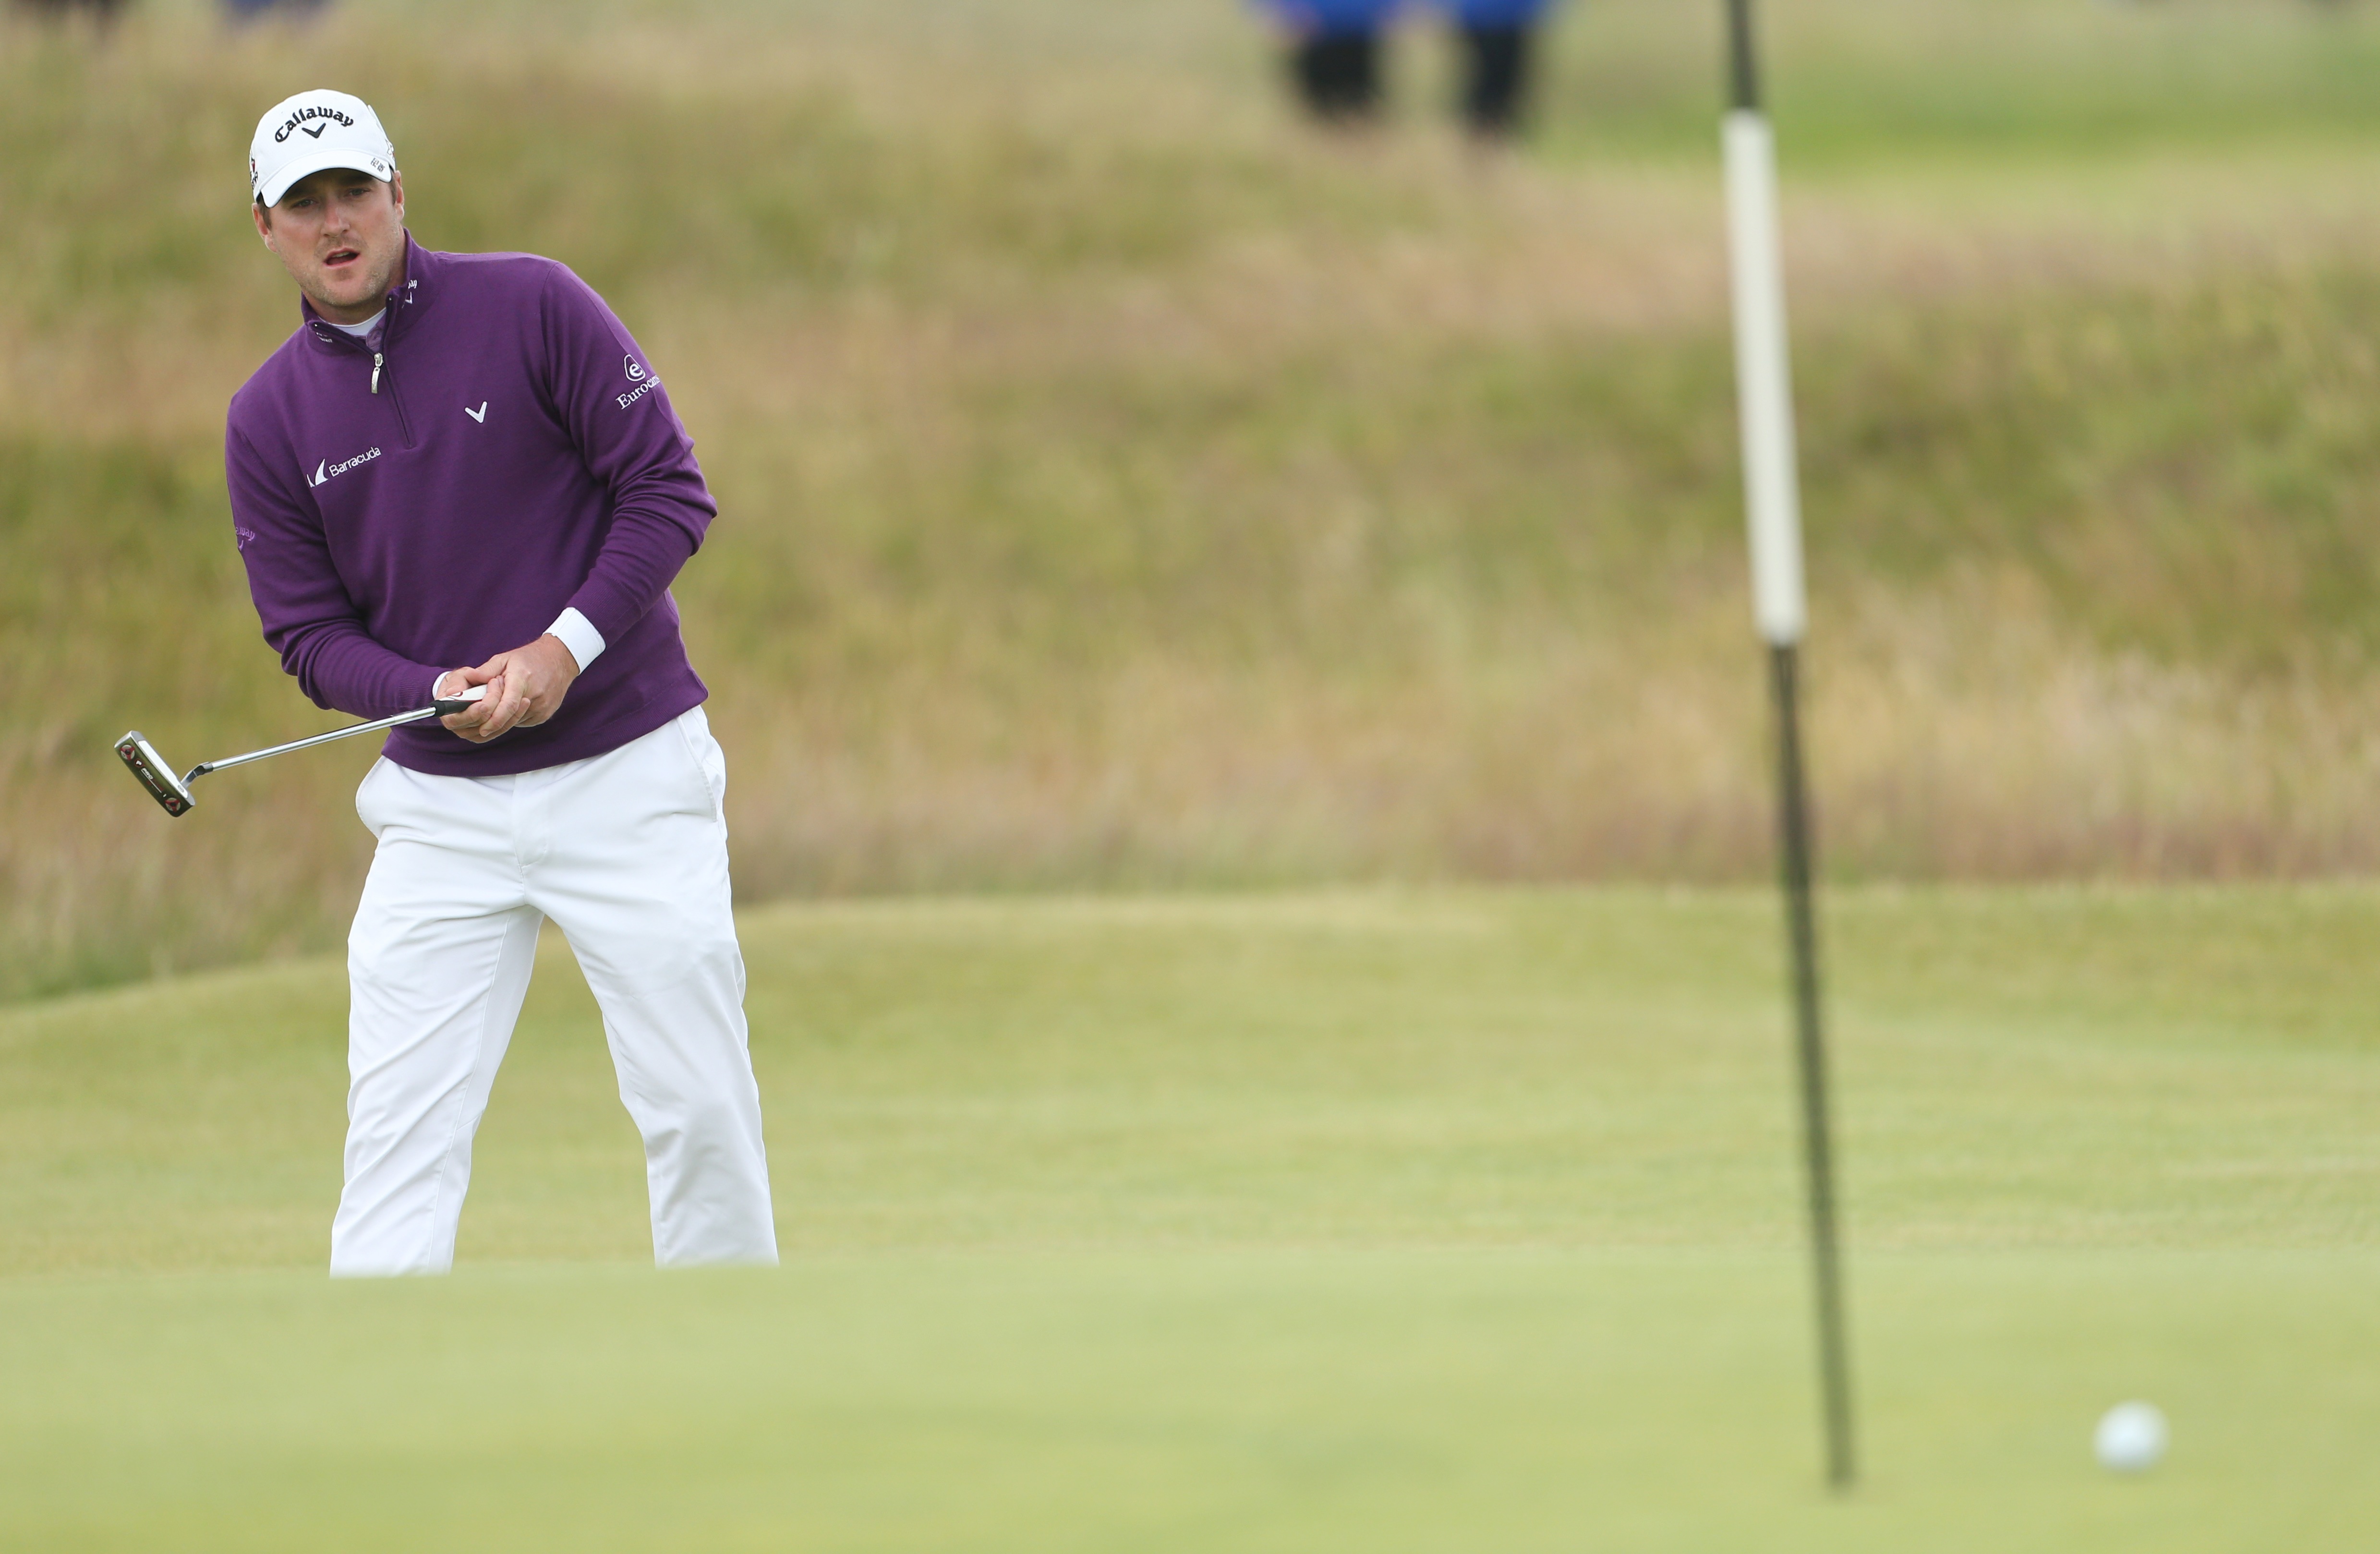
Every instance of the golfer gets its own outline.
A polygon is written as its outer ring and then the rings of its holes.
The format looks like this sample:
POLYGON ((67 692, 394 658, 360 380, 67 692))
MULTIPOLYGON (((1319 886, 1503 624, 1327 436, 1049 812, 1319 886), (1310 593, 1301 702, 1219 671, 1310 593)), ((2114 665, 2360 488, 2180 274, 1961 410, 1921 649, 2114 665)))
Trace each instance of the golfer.
POLYGON ((334 1276, 443 1272, 450 1268, 476 1133, 527 990, 541 922, 563 929, 599 1002, 623 1099, 643 1138, 658 1264, 771 1263, 777 1258, 757 1088, 749 1061, 722 804, 726 777, 668 589, 717 511, 660 377, 605 303, 562 264, 530 255, 433 253, 411 240, 395 151, 371 107, 346 93, 310 90, 276 105, 258 123, 249 164, 254 227, 301 292, 301 324, 231 400, 225 456, 236 535, 265 637, 315 703, 370 719, 424 706, 435 692, 486 686, 485 698, 462 714, 395 729, 358 792, 358 814, 378 843, 350 937, 349 1123, 330 1263, 334 1276))

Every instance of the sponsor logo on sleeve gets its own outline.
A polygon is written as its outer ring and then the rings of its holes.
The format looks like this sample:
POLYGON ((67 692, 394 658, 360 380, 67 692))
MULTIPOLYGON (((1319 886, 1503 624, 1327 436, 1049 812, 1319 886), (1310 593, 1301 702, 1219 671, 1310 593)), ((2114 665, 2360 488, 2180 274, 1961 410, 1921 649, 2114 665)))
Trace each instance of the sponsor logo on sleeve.
POLYGON ((244 527, 235 526, 236 549, 244 552, 248 545, 257 539, 256 532, 244 527))
POLYGON ((636 386, 629 392, 614 395, 617 407, 625 410, 645 395, 649 391, 659 386, 660 381, 650 374, 644 366, 631 356, 623 358, 625 376, 636 386))

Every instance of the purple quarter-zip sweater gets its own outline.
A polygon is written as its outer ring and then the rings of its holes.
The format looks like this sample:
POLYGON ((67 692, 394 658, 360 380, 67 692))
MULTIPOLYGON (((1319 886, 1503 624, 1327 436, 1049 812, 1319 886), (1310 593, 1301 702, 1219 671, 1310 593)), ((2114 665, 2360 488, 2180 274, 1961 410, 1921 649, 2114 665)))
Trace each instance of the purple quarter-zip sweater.
POLYGON ((688 663, 668 585, 698 546, 716 511, 681 423, 635 342, 598 296, 564 265, 530 255, 434 253, 408 238, 405 282, 391 293, 376 351, 305 310, 302 325, 232 398, 226 433, 226 471, 236 533, 266 640, 317 705, 375 718, 426 705, 435 676, 537 639, 566 607, 580 611, 606 644, 549 722, 476 746, 431 721, 392 730, 382 752, 394 762, 429 774, 486 776, 520 772, 602 754, 657 728, 704 700, 708 692, 688 663))

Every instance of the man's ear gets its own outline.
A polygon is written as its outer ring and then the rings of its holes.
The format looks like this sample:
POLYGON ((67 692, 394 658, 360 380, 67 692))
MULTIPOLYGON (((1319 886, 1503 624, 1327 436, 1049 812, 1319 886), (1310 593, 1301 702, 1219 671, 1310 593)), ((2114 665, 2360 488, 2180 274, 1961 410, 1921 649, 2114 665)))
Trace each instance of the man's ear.
POLYGON ((402 223, 405 211, 404 192, 401 171, 393 172, 390 181, 390 190, 395 216, 402 223))
POLYGON ((265 247, 278 254, 272 228, 270 212, 259 198, 251 201, 250 212, 257 231, 265 247))

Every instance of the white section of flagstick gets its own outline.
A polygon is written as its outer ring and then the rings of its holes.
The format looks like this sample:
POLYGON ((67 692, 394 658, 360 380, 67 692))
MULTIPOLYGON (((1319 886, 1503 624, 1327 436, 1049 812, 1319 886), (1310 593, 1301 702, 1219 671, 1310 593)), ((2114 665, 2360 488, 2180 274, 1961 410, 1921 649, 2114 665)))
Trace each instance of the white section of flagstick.
POLYGON ((1796 468, 1796 454, 1777 211, 1773 135, 1764 114, 1740 108, 1728 114, 1723 130, 1737 364, 1755 621, 1762 637, 1776 647, 1797 644, 1806 629, 1806 609, 1796 468))

